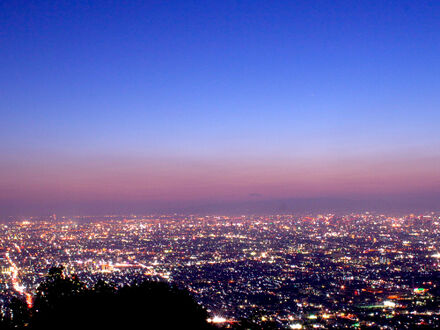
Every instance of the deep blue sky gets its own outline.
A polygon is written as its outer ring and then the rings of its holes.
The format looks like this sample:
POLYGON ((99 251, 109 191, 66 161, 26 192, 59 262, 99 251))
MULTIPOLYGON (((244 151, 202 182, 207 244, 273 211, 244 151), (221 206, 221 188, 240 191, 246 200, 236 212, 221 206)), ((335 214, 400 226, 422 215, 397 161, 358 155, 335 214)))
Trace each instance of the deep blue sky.
POLYGON ((41 204, 48 208, 72 204, 80 210, 82 203, 121 204, 129 202, 161 202, 245 200, 256 195, 266 198, 316 197, 357 197, 373 199, 401 192, 435 196, 437 202, 440 189, 440 134, 437 129, 440 118, 440 1, 76 1, 29 1, 1 1, 0 6, 0 112, 0 151, 2 155, 0 179, 0 206, 41 204))

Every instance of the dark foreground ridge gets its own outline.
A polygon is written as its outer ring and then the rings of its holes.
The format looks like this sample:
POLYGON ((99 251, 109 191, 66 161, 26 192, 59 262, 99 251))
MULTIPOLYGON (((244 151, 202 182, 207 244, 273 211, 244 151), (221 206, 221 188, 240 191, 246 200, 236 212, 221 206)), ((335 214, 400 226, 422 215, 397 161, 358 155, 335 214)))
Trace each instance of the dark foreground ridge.
POLYGON ((208 314, 192 297, 188 292, 177 288, 166 283, 150 281, 137 282, 117 288, 103 281, 98 282, 90 289, 75 276, 64 276, 62 267, 51 269, 46 279, 38 288, 33 307, 29 309, 23 301, 15 300, 11 307, 13 316, 3 319, 0 325, 0 329, 63 329, 67 328, 86 329, 146 329, 211 329, 207 322, 208 314))

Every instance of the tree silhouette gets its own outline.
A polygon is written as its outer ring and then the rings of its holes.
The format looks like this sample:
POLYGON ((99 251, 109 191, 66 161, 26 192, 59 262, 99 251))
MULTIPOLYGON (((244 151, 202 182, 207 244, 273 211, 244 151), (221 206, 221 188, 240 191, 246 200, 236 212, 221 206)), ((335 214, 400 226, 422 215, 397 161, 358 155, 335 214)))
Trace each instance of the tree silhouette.
POLYGON ((0 329, 19 329, 26 328, 29 324, 31 315, 28 307, 25 301, 19 298, 13 297, 9 303, 9 313, 3 314, 3 312, 0 316, 0 329))
MULTIPOLYGON (((64 328, 91 329, 111 328, 130 329, 177 329, 181 328, 196 329, 213 329, 207 322, 208 314, 192 297, 188 292, 177 288, 166 283, 149 281, 135 282, 117 289, 110 284, 100 280, 90 289, 75 276, 64 276, 62 267, 51 268, 46 279, 39 285, 32 310, 28 326, 32 329, 60 329, 64 328)), ((20 329, 24 324, 17 324, 20 329)))

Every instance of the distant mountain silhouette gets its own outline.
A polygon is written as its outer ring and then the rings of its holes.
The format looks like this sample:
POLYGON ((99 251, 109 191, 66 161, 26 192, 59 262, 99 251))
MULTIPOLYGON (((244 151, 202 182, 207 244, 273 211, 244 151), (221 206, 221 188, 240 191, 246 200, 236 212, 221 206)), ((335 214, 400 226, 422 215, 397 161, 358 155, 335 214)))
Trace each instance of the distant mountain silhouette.
POLYGON ((336 198, 332 197, 310 198, 266 199, 260 198, 246 201, 201 203, 193 203, 192 205, 172 208, 172 212, 183 214, 213 214, 236 215, 243 214, 254 215, 295 214, 328 213, 335 213, 344 214, 354 212, 361 212, 370 211, 390 213, 400 213, 434 211, 438 210, 438 206, 440 201, 440 194, 433 194, 428 196, 416 195, 418 196, 406 195, 387 197, 379 199, 357 198, 336 198))

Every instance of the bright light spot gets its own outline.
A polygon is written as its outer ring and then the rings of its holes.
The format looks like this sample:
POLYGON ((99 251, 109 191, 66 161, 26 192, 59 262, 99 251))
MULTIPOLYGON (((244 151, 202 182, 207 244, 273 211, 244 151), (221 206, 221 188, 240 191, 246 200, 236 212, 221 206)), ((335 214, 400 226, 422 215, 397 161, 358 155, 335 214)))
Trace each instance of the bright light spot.
POLYGON ((302 329, 302 324, 298 323, 295 323, 290 325, 290 329, 302 329))
POLYGON ((384 301, 383 305, 385 306, 383 307, 388 307, 392 308, 396 307, 396 303, 392 301, 387 300, 385 301, 384 301))
POLYGON ((210 323, 223 323, 227 321, 226 318, 218 316, 214 316, 212 319, 210 318, 207 319, 207 322, 210 323))
POLYGON ((32 308, 33 306, 33 302, 32 295, 28 293, 25 293, 26 299, 26 301, 28 308, 32 308))
POLYGON ((17 284, 15 287, 18 292, 23 293, 24 293, 25 287, 25 286, 17 284))
POLYGON ((414 293, 418 294, 422 294, 426 292, 428 290, 424 288, 415 288, 413 289, 414 293))

